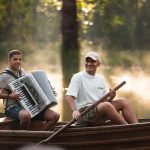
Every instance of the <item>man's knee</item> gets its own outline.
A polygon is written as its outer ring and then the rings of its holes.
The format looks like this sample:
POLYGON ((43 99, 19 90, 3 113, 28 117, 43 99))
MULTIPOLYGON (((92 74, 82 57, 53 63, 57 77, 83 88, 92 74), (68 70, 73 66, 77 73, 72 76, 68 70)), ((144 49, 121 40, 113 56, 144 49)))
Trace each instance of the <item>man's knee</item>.
POLYGON ((111 108, 112 110, 113 105, 109 102, 102 102, 104 103, 100 103, 97 107, 97 110, 101 112, 105 112, 110 111, 111 108))
POLYGON ((53 116, 53 120, 56 122, 59 120, 60 116, 58 113, 54 112, 53 116))
POLYGON ((57 122, 59 120, 60 116, 57 112, 49 112, 49 113, 45 115, 45 120, 48 121, 52 121, 57 122))
POLYGON ((23 110, 19 112, 19 119, 22 121, 29 121, 31 118, 31 116, 29 112, 25 110, 23 110))

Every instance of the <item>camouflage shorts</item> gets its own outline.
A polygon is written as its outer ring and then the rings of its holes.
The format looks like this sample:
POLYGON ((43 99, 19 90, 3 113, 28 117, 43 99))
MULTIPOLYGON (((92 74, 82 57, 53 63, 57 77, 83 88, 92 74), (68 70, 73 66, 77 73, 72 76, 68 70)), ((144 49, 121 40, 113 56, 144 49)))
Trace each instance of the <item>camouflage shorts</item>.
MULTIPOLYGON (((99 117, 97 114, 97 111, 95 106, 93 109, 89 110, 86 114, 81 117, 80 121, 77 122, 79 123, 94 124, 104 123, 103 122, 105 121, 103 117, 99 117)), ((84 107, 79 109, 80 113, 84 111, 88 106, 84 107)))

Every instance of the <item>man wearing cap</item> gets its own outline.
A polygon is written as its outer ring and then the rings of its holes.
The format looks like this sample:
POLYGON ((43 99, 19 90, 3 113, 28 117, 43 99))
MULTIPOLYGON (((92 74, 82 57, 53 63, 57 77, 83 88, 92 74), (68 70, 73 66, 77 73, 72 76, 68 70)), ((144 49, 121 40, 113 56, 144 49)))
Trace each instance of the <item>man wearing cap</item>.
POLYGON ((111 102, 103 102, 99 104, 93 109, 86 113, 85 115, 81 117, 80 114, 83 111, 89 106, 101 98, 106 94, 106 90, 105 83, 102 77, 96 74, 96 71, 98 67, 99 67, 101 63, 99 54, 95 52, 88 52, 85 56, 84 65, 85 63, 85 70, 75 74, 72 78, 67 92, 66 95, 66 99, 73 113, 72 112, 72 117, 77 119, 79 123, 91 124, 95 124, 107 121, 108 120, 115 124, 123 124, 134 123, 138 123, 138 122, 137 118, 133 111, 128 101, 128 100, 121 98, 123 99, 114 99, 115 95, 116 95, 115 91, 111 90, 110 95, 112 96, 110 96, 112 100, 111 102), (122 115, 119 114, 120 110, 122 113, 122 115))

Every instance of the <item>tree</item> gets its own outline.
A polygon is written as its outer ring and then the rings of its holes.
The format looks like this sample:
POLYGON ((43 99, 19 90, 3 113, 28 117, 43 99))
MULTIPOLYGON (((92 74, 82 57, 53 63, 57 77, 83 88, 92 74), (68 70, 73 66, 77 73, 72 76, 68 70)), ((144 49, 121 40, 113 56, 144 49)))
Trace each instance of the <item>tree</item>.
MULTIPOLYGON (((68 87, 70 80, 73 74, 74 73, 78 72, 79 68, 79 52, 78 33, 78 28, 77 13, 76 4, 76 0, 63 0, 62 13, 62 46, 61 55, 62 63, 63 81, 63 87, 68 87)), ((63 111, 64 113, 62 117, 64 121, 70 119, 70 113, 63 111)), ((66 110, 68 107, 64 99, 63 110, 66 110)), ((65 90, 63 94, 65 95, 65 90)), ((71 108, 67 109, 68 110, 71 110, 69 109, 71 108)))

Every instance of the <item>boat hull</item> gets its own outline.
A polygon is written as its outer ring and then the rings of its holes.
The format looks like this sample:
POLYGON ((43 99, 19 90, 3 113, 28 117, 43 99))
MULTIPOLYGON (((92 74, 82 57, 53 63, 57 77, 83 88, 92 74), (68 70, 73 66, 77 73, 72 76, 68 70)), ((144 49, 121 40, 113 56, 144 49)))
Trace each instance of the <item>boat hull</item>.
MULTIPOLYGON (((150 149, 150 122, 147 122, 143 123, 128 125, 110 125, 95 127, 70 127, 67 129, 63 131, 57 136, 49 142, 45 144, 54 145, 56 145, 62 147, 63 147, 67 150, 98 150, 102 149, 103 150, 130 149, 128 150, 135 149, 139 149, 137 150, 144 149, 150 149)), ((14 130, 0 130, 0 145, 1 149, 6 150, 11 150, 9 149, 15 150, 20 147, 24 145, 32 144, 34 145, 47 138, 52 135, 55 131, 36 131, 14 130)))

